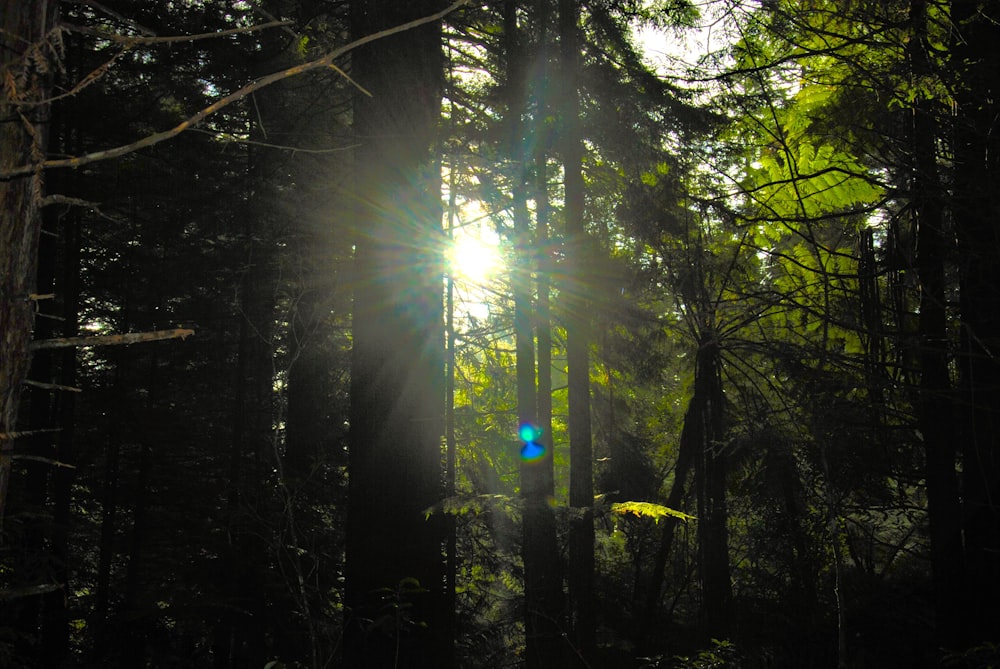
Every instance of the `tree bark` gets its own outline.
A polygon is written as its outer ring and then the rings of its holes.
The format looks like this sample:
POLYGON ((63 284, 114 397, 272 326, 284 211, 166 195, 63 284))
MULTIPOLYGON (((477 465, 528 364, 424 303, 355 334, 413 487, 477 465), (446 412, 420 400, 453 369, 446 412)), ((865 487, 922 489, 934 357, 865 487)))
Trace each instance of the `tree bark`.
MULTIPOLYGON (((35 304, 33 300, 41 219, 40 207, 43 190, 41 169, 21 177, 0 181, 0 350, 4 351, 0 359, 0 531, 2 527, 15 443, 10 435, 16 431, 21 386, 26 377, 30 363, 29 345, 33 327, 35 304)), ((0 75, 5 81, 0 98, 0 174, 20 164, 38 164, 45 158, 50 74, 54 68, 49 56, 57 49, 47 41, 55 38, 49 33, 56 20, 57 3, 53 0, 15 0, 3 4, 0 14, 0 75)))

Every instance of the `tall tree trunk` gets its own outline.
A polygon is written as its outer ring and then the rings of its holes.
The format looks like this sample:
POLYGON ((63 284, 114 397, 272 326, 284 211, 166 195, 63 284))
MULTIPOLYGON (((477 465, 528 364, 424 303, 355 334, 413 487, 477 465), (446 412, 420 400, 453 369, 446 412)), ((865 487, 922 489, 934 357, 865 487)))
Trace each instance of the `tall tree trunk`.
MULTIPOLYGON (((346 657, 348 667, 448 667, 454 663, 444 589, 444 523, 425 520, 424 511, 442 498, 443 461, 444 355, 442 284, 440 181, 431 152, 439 119, 444 72, 439 21, 388 38, 353 51, 352 77, 372 95, 358 95, 354 112, 354 130, 357 136, 355 272, 349 454, 349 494, 346 548, 346 657)), ((430 14, 443 7, 438 0, 397 3, 360 0, 351 4, 351 29, 355 39, 430 14)))
POLYGON ((569 505, 574 512, 570 526, 569 563, 569 590, 573 637, 582 666, 592 663, 595 650, 596 622, 594 587, 593 451, 590 412, 590 334, 587 259, 589 248, 584 218, 583 146, 580 127, 579 80, 579 4, 577 0, 559 0, 559 21, 563 88, 562 109, 563 133, 561 144, 564 169, 566 260, 565 284, 560 291, 564 303, 567 349, 570 457, 570 480, 569 505))
MULTIPOLYGON (((962 553, 959 518, 959 502, 956 472, 955 427, 949 369, 945 274, 946 250, 943 193, 938 171, 936 149, 937 127, 930 101, 918 99, 912 110, 911 142, 913 159, 911 180, 913 224, 917 243, 916 269, 920 287, 919 318, 919 364, 920 368, 918 422, 924 445, 931 547, 931 564, 934 583, 935 607, 940 643, 954 645, 962 627, 961 584, 962 553)), ((913 36, 908 45, 908 55, 915 79, 929 76, 930 68, 927 39, 927 4, 925 0, 913 0, 910 7, 913 36)))
MULTIPOLYGON (((25 461, 17 475, 12 477, 8 499, 12 511, 26 518, 18 538, 18 550, 13 554, 19 556, 17 572, 21 574, 22 586, 54 586, 52 555, 48 552, 49 533, 52 523, 50 500, 50 486, 57 441, 56 435, 48 432, 57 425, 56 412, 57 392, 47 388, 30 387, 22 403, 22 426, 29 431, 38 430, 42 434, 19 440, 19 450, 27 451, 33 459, 25 461)), ((40 663, 40 628, 45 593, 23 597, 18 603, 18 654, 25 658, 33 657, 40 663)), ((58 246, 54 235, 42 235, 39 241, 36 290, 43 294, 54 294, 58 246)), ((58 352, 42 350, 32 356, 28 376, 31 381, 52 383, 56 372, 58 352)), ((39 313, 34 329, 35 338, 44 339, 59 335, 54 312, 56 301, 47 300, 39 304, 39 313)), ((49 230, 54 231, 57 225, 50 207, 42 218, 49 230)))
POLYGON ((963 355, 960 360, 962 476, 964 548, 968 599, 963 603, 965 643, 976 644, 995 639, 1000 625, 1000 354, 1000 172, 1000 80, 1000 16, 994 3, 957 0, 953 3, 953 19, 961 35, 954 49, 954 60, 960 67, 955 155, 956 172, 954 218, 960 250, 960 301, 963 355))
MULTIPOLYGON (((30 360, 28 345, 32 335, 37 256, 41 221, 42 174, 40 170, 28 176, 0 181, 0 350, 3 354, 0 358, 0 528, 2 532, 6 498, 10 477, 21 387, 28 371, 30 360)), ((3 3, 0 9, 0 75, 5 83, 0 100, 0 174, 21 165, 41 162, 46 149, 46 123, 51 72, 56 68, 49 60, 57 47, 46 42, 53 37, 48 33, 55 23, 58 3, 53 0, 15 0, 3 3)))
POLYGON ((532 272, 535 258, 528 204, 529 177, 528 170, 529 153, 525 136, 527 128, 521 118, 527 113, 527 74, 524 36, 518 27, 516 1, 507 0, 503 7, 507 84, 507 131, 505 151, 512 164, 512 190, 516 260, 511 279, 513 289, 518 415, 519 426, 532 426, 536 441, 543 450, 539 453, 525 453, 520 465, 521 495, 524 506, 522 518, 522 557, 524 569, 526 666, 530 669, 561 666, 564 649, 562 633, 562 577, 556 537, 556 524, 550 501, 554 493, 552 440, 544 425, 538 424, 542 416, 551 425, 551 406, 539 397, 537 388, 532 293, 532 272))

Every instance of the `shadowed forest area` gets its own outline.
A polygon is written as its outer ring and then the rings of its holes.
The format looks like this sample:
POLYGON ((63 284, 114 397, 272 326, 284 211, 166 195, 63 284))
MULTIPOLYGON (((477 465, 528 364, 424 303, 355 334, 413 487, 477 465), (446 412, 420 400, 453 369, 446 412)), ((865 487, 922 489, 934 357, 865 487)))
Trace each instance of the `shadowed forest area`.
POLYGON ((39 0, 4 0, 0 19, 0 666, 13 668, 376 669, 854 669, 1000 666, 1000 4, 975 0, 39 0))

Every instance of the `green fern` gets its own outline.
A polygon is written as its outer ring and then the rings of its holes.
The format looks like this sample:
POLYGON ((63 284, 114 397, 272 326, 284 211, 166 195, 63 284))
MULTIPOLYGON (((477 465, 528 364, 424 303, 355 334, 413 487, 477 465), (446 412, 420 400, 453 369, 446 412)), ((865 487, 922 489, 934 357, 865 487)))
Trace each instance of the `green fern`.
POLYGON ((668 517, 672 517, 680 519, 686 522, 690 520, 696 520, 696 517, 674 509, 662 505, 649 502, 631 501, 616 503, 611 505, 611 511, 621 515, 626 515, 631 514, 640 517, 652 518, 657 524, 661 518, 668 517))

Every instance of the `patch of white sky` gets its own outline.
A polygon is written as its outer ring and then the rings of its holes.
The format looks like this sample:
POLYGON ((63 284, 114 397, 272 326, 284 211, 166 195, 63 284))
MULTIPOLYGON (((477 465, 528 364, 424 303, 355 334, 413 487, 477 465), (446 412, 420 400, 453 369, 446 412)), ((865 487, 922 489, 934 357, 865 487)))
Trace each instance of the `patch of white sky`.
POLYGON ((728 18, 731 14, 724 3, 717 0, 694 3, 699 15, 693 24, 673 27, 665 27, 647 24, 634 26, 635 36, 642 48, 645 62, 663 77, 683 80, 702 68, 706 60, 728 46, 732 40, 728 18))

